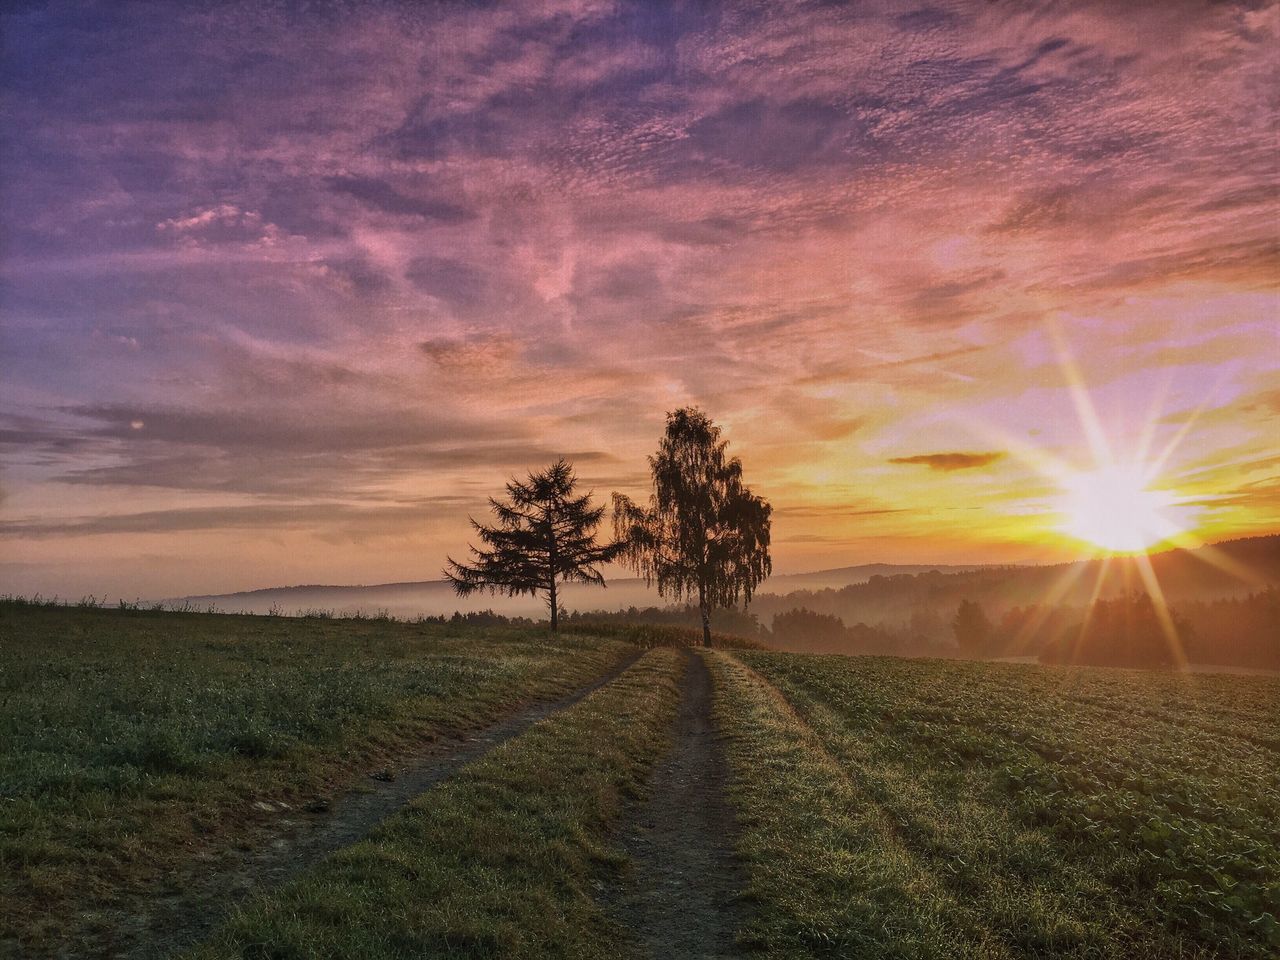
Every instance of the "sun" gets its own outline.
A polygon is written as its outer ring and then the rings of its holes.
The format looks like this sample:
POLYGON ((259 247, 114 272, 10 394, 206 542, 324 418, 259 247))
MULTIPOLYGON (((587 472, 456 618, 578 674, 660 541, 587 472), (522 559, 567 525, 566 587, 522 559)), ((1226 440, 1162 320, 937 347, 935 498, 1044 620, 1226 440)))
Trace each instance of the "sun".
POLYGON ((1173 518, 1179 504, 1178 496, 1168 491, 1150 488, 1147 472, 1138 466, 1106 465, 1089 471, 1072 474, 1060 480, 1064 492, 1058 507, 1064 517, 1063 531, 1076 538, 1112 552, 1133 553, 1144 551, 1183 532, 1173 518))

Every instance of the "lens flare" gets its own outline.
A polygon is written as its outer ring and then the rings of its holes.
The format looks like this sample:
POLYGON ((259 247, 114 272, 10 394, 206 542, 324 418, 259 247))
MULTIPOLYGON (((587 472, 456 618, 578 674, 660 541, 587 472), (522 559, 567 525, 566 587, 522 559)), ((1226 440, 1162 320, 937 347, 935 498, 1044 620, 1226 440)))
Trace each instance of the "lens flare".
POLYGON ((1061 529, 1075 538, 1113 552, 1143 552, 1181 533, 1183 528, 1174 520, 1180 499, 1169 491, 1150 488, 1145 470, 1132 465, 1104 465, 1089 471, 1068 475, 1060 481, 1065 492, 1058 506, 1065 519, 1061 529))

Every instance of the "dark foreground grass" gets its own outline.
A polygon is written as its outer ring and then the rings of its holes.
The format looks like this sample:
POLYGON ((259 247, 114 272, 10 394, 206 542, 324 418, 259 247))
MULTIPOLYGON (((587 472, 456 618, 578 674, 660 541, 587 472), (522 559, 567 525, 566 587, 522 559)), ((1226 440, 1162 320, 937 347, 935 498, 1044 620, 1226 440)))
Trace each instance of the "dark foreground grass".
POLYGON ((715 660, 721 721, 729 727, 734 792, 745 826, 743 844, 758 910, 749 933, 769 956, 1259 958, 1276 956, 1280 941, 1274 918, 1280 905, 1280 737, 1280 681, 1254 677, 1185 677, 1125 671, 742 653, 743 664, 721 655, 715 660))
POLYGON ((624 798, 640 789, 651 766, 667 744, 678 699, 679 653, 654 649, 615 681, 500 747, 385 822, 368 840, 339 851, 297 880, 245 907, 212 942, 190 953, 191 960, 336 957, 385 958, 617 958, 630 955, 627 933, 605 915, 599 895, 621 861, 608 842, 624 798))
POLYGON ((459 631, 448 626, 0 605, 0 948, 43 953, 73 941, 102 911, 127 908, 131 898, 154 893, 161 874, 180 883, 183 870, 278 814, 284 803, 294 807, 343 789, 410 745, 482 725, 532 699, 553 698, 579 688, 635 649, 617 641, 587 636, 553 638, 510 629, 459 631))

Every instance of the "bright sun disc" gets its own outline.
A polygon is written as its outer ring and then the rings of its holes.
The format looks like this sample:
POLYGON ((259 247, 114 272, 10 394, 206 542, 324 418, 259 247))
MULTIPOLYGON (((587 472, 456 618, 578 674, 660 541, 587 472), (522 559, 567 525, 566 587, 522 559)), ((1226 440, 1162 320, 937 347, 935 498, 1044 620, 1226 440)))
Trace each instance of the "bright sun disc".
POLYGON ((1065 492, 1060 509, 1065 516, 1064 531, 1077 538, 1114 552, 1137 552, 1142 551, 1180 532, 1167 513, 1178 504, 1177 496, 1165 491, 1149 489, 1147 479, 1139 468, 1118 465, 1103 467, 1068 477, 1062 482, 1065 492))

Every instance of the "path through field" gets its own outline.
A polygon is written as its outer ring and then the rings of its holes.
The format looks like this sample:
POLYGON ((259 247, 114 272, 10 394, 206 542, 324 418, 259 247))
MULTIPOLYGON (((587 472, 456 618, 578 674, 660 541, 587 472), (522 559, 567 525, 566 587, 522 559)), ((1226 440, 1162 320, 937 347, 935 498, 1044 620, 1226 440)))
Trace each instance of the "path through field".
POLYGON ((381 822, 420 795, 536 723, 571 706, 619 676, 639 658, 639 652, 583 688, 559 700, 536 703, 462 740, 438 742, 422 753, 405 757, 389 771, 392 779, 368 779, 366 784, 343 795, 330 810, 317 815, 293 810, 269 833, 264 832, 250 848, 229 851, 202 876, 183 878, 182 893, 135 905, 129 912, 105 917, 104 928, 113 933, 93 950, 79 943, 76 956, 94 955, 131 960, 148 960, 167 956, 206 937, 237 903, 293 877, 331 852, 362 840, 381 822))
POLYGON ((687 662, 683 680, 675 741, 669 754, 656 766, 649 785, 649 800, 634 811, 625 828, 624 844, 633 862, 632 883, 616 904, 618 919, 635 932, 646 953, 656 960, 709 960, 737 956, 733 941, 740 924, 740 908, 737 898, 746 881, 731 849, 735 825, 725 794, 725 758, 715 735, 711 714, 712 678, 703 658, 686 651, 687 662))

